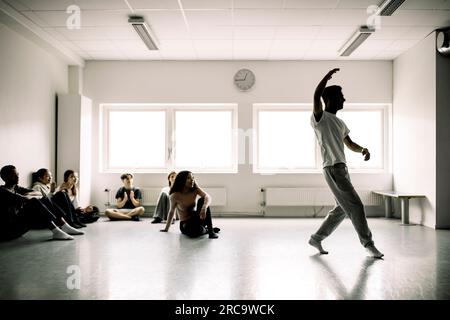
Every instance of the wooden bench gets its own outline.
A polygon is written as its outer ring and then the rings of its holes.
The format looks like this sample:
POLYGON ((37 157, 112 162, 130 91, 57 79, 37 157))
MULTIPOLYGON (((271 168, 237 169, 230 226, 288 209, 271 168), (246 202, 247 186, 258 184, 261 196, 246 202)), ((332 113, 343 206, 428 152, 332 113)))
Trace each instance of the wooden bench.
POLYGON ((410 225, 409 220, 409 199, 414 198, 423 198, 427 197, 424 195, 409 193, 404 193, 393 191, 371 191, 374 193, 383 196, 385 207, 385 218, 392 218, 392 211, 391 198, 396 198, 400 200, 401 210, 401 217, 402 225, 410 225))

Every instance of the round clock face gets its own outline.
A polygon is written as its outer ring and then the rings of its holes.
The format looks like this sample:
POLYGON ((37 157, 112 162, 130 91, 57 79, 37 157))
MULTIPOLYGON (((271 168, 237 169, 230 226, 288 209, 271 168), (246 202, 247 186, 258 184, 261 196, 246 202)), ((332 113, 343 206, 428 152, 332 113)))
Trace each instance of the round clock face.
POLYGON ((234 82, 237 87, 238 88, 242 91, 246 91, 252 88, 255 82, 255 77, 254 73, 250 70, 246 69, 241 69, 235 74, 234 78, 234 82))

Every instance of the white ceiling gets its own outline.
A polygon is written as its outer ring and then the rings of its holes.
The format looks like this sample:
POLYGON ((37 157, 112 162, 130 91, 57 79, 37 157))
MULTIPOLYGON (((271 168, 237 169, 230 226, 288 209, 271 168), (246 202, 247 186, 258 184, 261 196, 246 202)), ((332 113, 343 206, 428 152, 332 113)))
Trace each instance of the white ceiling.
POLYGON ((436 28, 450 26, 450 0, 406 0, 392 16, 380 18, 380 28, 373 34, 349 57, 339 57, 338 51, 360 26, 366 24, 370 15, 367 11, 369 6, 382 4, 384 0, 0 0, 24 17, 34 25, 86 60, 317 60, 351 59, 366 60, 391 60, 420 41, 436 28), (142 15, 156 36, 160 51, 149 51, 134 30, 128 23, 128 16, 133 14, 142 15), (81 8, 81 29, 70 30, 65 26, 70 13, 65 11, 73 3, 81 8))

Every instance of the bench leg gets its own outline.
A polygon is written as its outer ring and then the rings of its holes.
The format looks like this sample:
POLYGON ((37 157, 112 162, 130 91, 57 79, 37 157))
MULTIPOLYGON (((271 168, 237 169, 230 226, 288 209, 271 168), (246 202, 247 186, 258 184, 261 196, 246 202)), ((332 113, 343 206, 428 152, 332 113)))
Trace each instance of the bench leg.
POLYGON ((407 198, 400 198, 401 210, 401 220, 403 225, 409 225, 409 199, 407 198))
POLYGON ((384 200, 385 214, 385 218, 392 218, 392 213, 391 198, 387 196, 383 196, 384 200))

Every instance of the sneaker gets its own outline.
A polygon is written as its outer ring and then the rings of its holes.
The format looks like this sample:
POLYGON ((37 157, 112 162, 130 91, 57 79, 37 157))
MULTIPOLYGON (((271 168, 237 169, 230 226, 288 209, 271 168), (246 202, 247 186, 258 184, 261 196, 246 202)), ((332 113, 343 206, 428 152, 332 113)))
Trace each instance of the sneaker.
POLYGON ((384 255, 374 246, 367 246, 366 249, 369 255, 370 256, 377 259, 381 259, 384 255))
POLYGON ((134 215, 136 216, 132 216, 131 219, 133 221, 140 221, 140 219, 138 215, 134 215))
POLYGON ((328 252, 324 250, 321 244, 322 243, 316 240, 311 237, 308 243, 312 246, 316 248, 319 252, 321 254, 328 254, 328 252))
POLYGON ((159 217, 155 217, 153 221, 151 222, 152 224, 161 223, 162 221, 163 220, 159 217))

